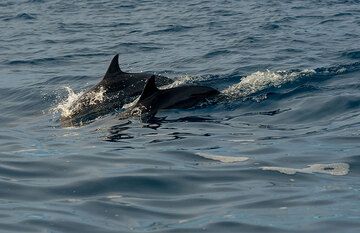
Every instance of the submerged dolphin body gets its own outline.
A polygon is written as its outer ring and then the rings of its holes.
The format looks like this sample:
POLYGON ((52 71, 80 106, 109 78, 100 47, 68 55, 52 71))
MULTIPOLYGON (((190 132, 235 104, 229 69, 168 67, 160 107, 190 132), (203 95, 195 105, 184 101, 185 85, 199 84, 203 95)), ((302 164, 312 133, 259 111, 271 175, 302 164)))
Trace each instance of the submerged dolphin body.
MULTIPOLYGON (((63 126, 76 126, 90 121, 99 116, 104 115, 122 107, 124 104, 140 94, 143 89, 146 82, 152 75, 148 73, 128 73, 121 71, 118 61, 118 55, 115 55, 110 64, 106 73, 101 81, 83 94, 71 105, 67 114, 62 114, 60 119, 63 126)), ((157 75, 157 85, 164 85, 172 83, 173 81, 166 77, 157 75)))
POLYGON ((126 111, 122 113, 120 119, 123 119, 135 115, 140 116, 143 122, 147 122, 153 118, 159 109, 179 109, 190 108, 209 98, 216 96, 221 93, 219 91, 210 87, 202 86, 183 86, 166 89, 162 90, 157 88, 155 81, 155 76, 152 76, 147 82, 141 95, 139 99, 135 105, 126 111))

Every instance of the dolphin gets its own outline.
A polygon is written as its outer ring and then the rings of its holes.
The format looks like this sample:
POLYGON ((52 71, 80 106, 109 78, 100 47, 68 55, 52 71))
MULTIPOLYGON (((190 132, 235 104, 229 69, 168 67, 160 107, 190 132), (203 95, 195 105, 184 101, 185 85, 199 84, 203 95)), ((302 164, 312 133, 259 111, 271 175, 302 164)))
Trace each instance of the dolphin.
MULTIPOLYGON (((122 107, 127 102, 128 102, 140 94, 143 89, 146 82, 153 74, 145 73, 129 73, 121 71, 118 61, 118 54, 113 57, 113 58, 102 80, 79 97, 70 107, 66 113, 62 113, 60 119, 62 126, 78 126, 86 123, 102 115, 104 115, 122 107)), ((173 81, 167 77, 156 75, 158 85, 164 85, 172 83, 173 81)))
POLYGON ((193 107, 202 102, 212 97, 216 96, 221 93, 213 88, 205 86, 182 86, 166 89, 158 89, 156 85, 156 76, 153 75, 148 79, 140 97, 136 103, 132 107, 125 111, 120 114, 120 119, 124 119, 131 116, 140 116, 142 122, 148 122, 152 120, 156 114, 160 109, 184 109, 193 107))

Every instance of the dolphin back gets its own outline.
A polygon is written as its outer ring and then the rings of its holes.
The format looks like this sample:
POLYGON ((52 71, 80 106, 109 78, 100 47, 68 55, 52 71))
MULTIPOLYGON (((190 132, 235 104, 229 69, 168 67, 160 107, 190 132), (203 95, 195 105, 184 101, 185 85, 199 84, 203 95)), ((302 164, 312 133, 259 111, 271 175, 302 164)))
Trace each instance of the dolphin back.
POLYGON ((202 86, 183 86, 171 88, 163 90, 157 89, 155 81, 155 76, 152 76, 147 82, 145 86, 139 99, 132 109, 127 110, 127 113, 131 112, 131 116, 141 116, 141 120, 146 122, 152 119, 156 114, 158 110, 165 109, 179 109, 190 108, 195 106, 211 97, 217 96, 220 92, 212 87, 202 86))

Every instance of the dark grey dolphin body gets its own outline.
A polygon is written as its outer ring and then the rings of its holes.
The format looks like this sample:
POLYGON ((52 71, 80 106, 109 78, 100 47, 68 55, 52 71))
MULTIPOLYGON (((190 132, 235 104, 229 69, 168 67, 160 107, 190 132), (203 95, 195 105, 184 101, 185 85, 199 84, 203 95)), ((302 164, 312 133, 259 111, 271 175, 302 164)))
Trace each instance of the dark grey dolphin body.
POLYGON ((183 86, 166 89, 162 90, 157 88, 155 81, 155 76, 152 76, 147 82, 141 95, 139 99, 135 105, 126 111, 122 113, 120 119, 135 115, 140 116, 142 121, 147 122, 154 117, 158 110, 163 109, 177 109, 190 108, 209 98, 216 96, 221 93, 219 91, 210 87, 202 86, 183 86))
MULTIPOLYGON (((122 71, 119 66, 118 59, 118 55, 115 55, 111 62, 105 75, 101 81, 78 98, 70 107, 68 114, 62 114, 61 119, 60 119, 63 126, 75 126, 83 124, 92 120, 99 116, 104 115, 122 107, 125 103, 130 101, 140 94, 143 89, 146 82, 153 74, 145 73, 127 73, 122 71)), ((164 85, 172 83, 173 81, 166 77, 157 75, 157 85, 164 85)))

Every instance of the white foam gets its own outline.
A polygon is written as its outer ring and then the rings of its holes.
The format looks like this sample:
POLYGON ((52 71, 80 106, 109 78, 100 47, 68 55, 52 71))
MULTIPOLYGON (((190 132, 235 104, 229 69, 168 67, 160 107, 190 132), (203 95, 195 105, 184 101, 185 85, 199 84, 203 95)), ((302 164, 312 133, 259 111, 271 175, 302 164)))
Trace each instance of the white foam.
POLYGON ((294 168, 278 167, 261 167, 262 170, 273 171, 278 171, 278 172, 290 175, 296 174, 297 172, 302 173, 312 174, 313 173, 319 173, 328 174, 336 176, 340 176, 347 175, 349 172, 349 164, 345 163, 334 163, 330 164, 316 164, 308 165, 308 167, 299 169, 294 168))
POLYGON ((195 81, 199 81, 199 77, 195 77, 187 75, 179 77, 170 84, 159 87, 160 89, 164 89, 173 88, 184 84, 193 83, 195 81))
POLYGON ((91 92, 88 94, 89 104, 90 105, 95 105, 104 101, 104 97, 105 97, 106 90, 101 86, 99 91, 97 92, 91 92))
POLYGON ((76 93, 69 87, 64 87, 68 94, 67 98, 62 101, 55 107, 51 109, 51 112, 56 113, 60 112, 59 113, 64 117, 68 117, 78 110, 79 110, 86 105, 95 105, 104 101, 105 93, 106 91, 102 86, 98 92, 94 92, 96 91, 86 93, 86 97, 85 102, 81 102, 77 103, 76 102, 84 93, 84 91, 78 92, 80 93, 76 93))
POLYGON ((71 111, 70 108, 73 104, 83 93, 84 92, 77 93, 77 94, 69 87, 66 86, 64 87, 67 92, 68 95, 66 99, 62 101, 55 107, 50 110, 51 112, 56 113, 60 112, 59 113, 64 116, 69 116, 71 115, 71 111))
POLYGON ((315 73, 315 70, 306 69, 302 71, 289 72, 287 71, 275 71, 275 72, 267 70, 268 71, 258 71, 244 78, 238 83, 231 86, 222 91, 222 93, 230 97, 244 97, 255 93, 263 90, 270 87, 279 87, 284 84, 290 82, 297 80, 298 78, 306 76, 315 73))
POLYGON ((200 152, 195 154, 197 155, 204 158, 216 161, 219 161, 224 163, 228 163, 243 162, 248 160, 250 158, 246 157, 243 157, 229 156, 215 155, 206 153, 202 153, 200 152))

